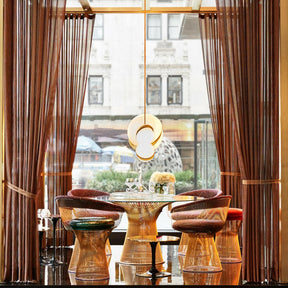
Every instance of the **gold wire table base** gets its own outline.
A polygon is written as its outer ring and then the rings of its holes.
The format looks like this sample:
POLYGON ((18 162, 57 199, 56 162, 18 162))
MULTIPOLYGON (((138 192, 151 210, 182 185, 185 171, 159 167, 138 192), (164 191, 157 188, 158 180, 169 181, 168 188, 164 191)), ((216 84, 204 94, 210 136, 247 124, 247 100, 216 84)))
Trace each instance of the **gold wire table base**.
MULTIPOLYGON (((156 225, 156 221, 163 207, 170 203, 168 202, 134 202, 117 202, 118 205, 122 206, 125 210, 127 214, 128 220, 128 227, 123 247, 122 254, 120 259, 120 263, 131 264, 138 264, 142 265, 147 264, 151 264, 151 248, 149 242, 141 242, 130 240, 134 237, 143 238, 148 235, 152 235, 156 238, 158 233, 156 225)), ((156 256, 155 263, 160 264, 164 262, 163 259, 160 245, 156 245, 156 256)))

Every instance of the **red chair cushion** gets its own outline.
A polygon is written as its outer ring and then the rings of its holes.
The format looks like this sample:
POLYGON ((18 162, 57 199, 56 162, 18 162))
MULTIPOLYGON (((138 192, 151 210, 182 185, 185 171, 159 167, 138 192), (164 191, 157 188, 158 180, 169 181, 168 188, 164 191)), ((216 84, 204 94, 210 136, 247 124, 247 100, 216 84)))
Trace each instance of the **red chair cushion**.
POLYGON ((228 211, 227 217, 227 221, 236 220, 242 220, 242 209, 236 208, 229 208, 228 211))

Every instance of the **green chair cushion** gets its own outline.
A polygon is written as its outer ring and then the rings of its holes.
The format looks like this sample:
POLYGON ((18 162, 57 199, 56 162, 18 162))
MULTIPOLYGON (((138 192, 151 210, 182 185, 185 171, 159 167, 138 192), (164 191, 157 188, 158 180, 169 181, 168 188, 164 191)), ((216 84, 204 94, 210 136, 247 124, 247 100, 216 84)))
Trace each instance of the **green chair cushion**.
POLYGON ((79 218, 71 220, 69 224, 73 230, 103 230, 111 228, 113 228, 115 223, 112 219, 108 218, 100 217, 82 217, 84 218, 79 218))

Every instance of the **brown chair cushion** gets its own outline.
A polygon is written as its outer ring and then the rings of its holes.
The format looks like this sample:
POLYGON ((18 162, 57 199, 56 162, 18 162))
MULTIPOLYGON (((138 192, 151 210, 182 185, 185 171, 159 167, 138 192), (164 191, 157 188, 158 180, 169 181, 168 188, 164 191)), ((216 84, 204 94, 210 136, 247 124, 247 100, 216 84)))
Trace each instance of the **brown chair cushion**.
POLYGON ((109 196, 110 194, 106 192, 101 191, 92 189, 73 189, 69 191, 68 191, 67 195, 69 196, 84 197, 91 197, 105 196, 109 196))
POLYGON ((79 197, 64 195, 60 195, 62 196, 56 196, 55 199, 58 206, 58 207, 83 208, 101 210, 119 212, 124 212, 124 208, 123 208, 118 205, 112 203, 84 197, 79 197))
POLYGON ((174 222, 172 226, 174 229, 182 232, 189 233, 203 233, 214 234, 222 229, 225 223, 226 222, 222 220, 204 219, 187 219, 183 220, 179 220, 174 222))
POLYGON ((86 209, 78 208, 74 208, 73 211, 73 213, 76 218, 89 217, 101 217, 110 218, 113 220, 118 220, 120 216, 118 212, 108 211, 100 210, 86 209))
POLYGON ((174 222, 171 226, 175 229, 187 233, 207 233, 214 234, 222 229, 225 223, 227 215, 229 205, 232 197, 228 195, 218 196, 220 197, 210 198, 206 198, 206 199, 184 204, 174 207, 171 211, 171 217, 174 222))
POLYGON ((196 190, 184 192, 179 194, 179 195, 194 196, 206 198, 212 198, 217 197, 224 194, 223 193, 221 190, 215 189, 198 189, 200 190, 196 190))
POLYGON ((208 198, 201 200, 193 202, 191 202, 181 205, 174 207, 171 209, 171 213, 183 211, 188 211, 204 209, 210 209, 220 207, 229 207, 229 204, 231 200, 232 196, 228 195, 220 195, 222 196, 212 198, 208 198))

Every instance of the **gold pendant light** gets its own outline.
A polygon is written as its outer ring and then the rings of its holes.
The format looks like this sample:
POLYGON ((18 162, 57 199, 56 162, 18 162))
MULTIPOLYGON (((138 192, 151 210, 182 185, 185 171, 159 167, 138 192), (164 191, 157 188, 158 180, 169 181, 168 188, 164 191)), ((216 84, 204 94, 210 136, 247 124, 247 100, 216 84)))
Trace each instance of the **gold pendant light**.
POLYGON ((162 140, 163 134, 162 125, 159 119, 153 115, 146 113, 146 96, 147 92, 146 73, 146 0, 144 0, 144 114, 134 117, 129 124, 127 129, 128 139, 130 146, 135 150, 137 158, 143 161, 148 161, 153 159, 155 153, 155 149, 159 146, 162 140))

